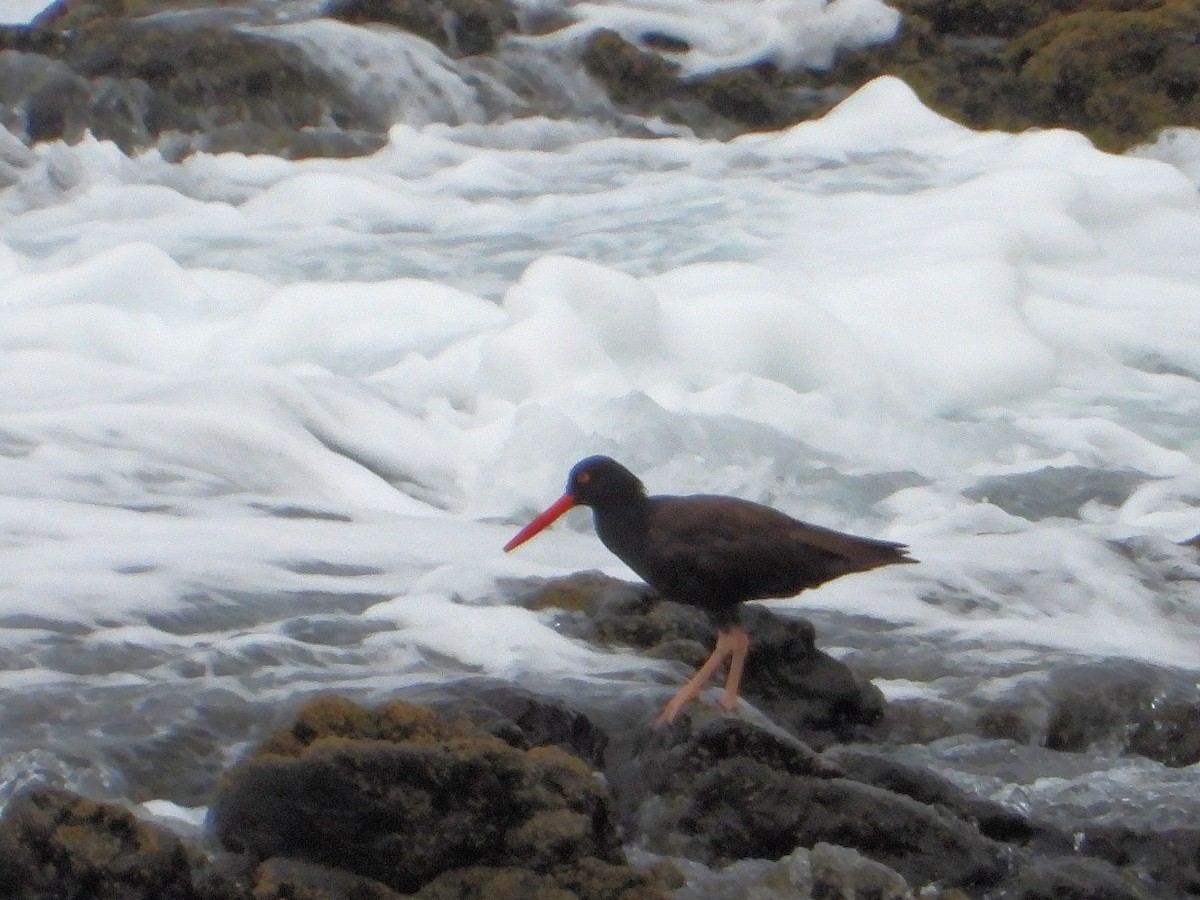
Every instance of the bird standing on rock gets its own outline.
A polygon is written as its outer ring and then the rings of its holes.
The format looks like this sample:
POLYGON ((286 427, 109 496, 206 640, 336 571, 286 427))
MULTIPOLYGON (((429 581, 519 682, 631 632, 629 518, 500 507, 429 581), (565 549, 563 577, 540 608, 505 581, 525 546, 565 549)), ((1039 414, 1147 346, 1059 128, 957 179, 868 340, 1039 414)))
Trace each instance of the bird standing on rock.
POLYGON ((666 704, 657 721, 671 723, 703 690, 727 658, 730 666, 719 705, 728 711, 735 707, 750 639, 739 620, 739 604, 750 600, 788 597, 841 576, 897 563, 914 563, 904 544, 860 537, 800 522, 770 507, 734 497, 709 495, 648 496, 641 481, 621 464, 606 456, 591 456, 577 463, 570 472, 565 494, 508 541, 503 550, 510 551, 537 534, 575 505, 592 507, 596 532, 604 544, 662 597, 696 606, 705 612, 719 632, 713 652, 684 687, 666 704))

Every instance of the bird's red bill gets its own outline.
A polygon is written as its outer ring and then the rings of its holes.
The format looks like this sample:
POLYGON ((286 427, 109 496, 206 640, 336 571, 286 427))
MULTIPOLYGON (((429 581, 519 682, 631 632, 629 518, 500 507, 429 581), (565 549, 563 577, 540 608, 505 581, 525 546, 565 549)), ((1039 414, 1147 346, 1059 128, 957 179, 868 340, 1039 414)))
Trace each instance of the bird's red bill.
POLYGON ((552 523, 578 503, 570 493, 566 493, 558 500, 535 518, 528 524, 503 547, 504 551, 509 552, 528 540, 552 523))

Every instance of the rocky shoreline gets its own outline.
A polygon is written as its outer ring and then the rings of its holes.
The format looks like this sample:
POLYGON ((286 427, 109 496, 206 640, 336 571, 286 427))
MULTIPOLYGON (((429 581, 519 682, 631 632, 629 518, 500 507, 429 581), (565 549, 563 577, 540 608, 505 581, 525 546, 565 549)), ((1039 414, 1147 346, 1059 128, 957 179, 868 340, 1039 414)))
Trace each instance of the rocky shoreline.
MULTIPOLYGON (((636 133, 649 116, 716 138, 785 127, 823 114, 867 81, 883 74, 901 77, 934 109, 971 127, 1009 129, 1062 126, 1080 130, 1105 149, 1120 150, 1152 139, 1163 127, 1200 125, 1200 9, 1191 0, 1050 0, 1016 6, 1003 0, 895 0, 903 18, 896 37, 886 44, 842 52, 829 69, 786 71, 768 63, 744 65, 704 75, 683 76, 679 60, 690 47, 680 36, 657 32, 625 36, 603 28, 569 44, 564 73, 584 70, 608 101, 608 121, 636 133)), ((28 26, 0 27, 0 123, 27 145, 54 140, 78 141, 87 131, 132 153, 153 147, 172 160, 196 151, 266 153, 292 158, 356 156, 373 152, 385 144, 393 113, 362 94, 299 43, 262 29, 278 16, 251 0, 182 4, 168 0, 60 0, 28 26)), ((399 29, 437 46, 462 79, 482 91, 479 108, 495 119, 533 115, 584 118, 598 114, 595 106, 577 106, 515 64, 515 55, 532 52, 539 38, 574 24, 566 17, 523 15, 507 0, 331 0, 311 13, 359 29, 399 29)))
MULTIPOLYGON (((933 770, 902 758, 896 738, 911 729, 873 686, 816 647, 811 624, 750 604, 745 620, 758 648, 748 661, 744 703, 733 715, 701 703, 673 728, 653 724, 669 685, 618 693, 567 689, 550 697, 495 679, 473 678, 411 690, 371 709, 339 696, 316 696, 211 784, 207 838, 189 840, 117 806, 41 784, 13 798, 0 822, 0 893, 15 900, 58 898, 189 900, 357 900, 415 896, 428 900, 514 897, 595 900, 744 896, 838 898, 1112 898, 1186 898, 1200 894, 1200 826, 1161 830, 1080 821, 1070 828, 967 793, 933 770)), ((680 662, 681 673, 707 643, 709 627, 693 609, 657 599, 642 587, 590 572, 567 578, 505 585, 514 602, 546 610, 566 633, 680 662)), ((1200 762, 1200 710, 1195 702, 1174 704, 1115 673, 1111 679, 1078 677, 1057 711, 1060 753, 1088 753, 1122 733, 1121 714, 1141 716, 1124 747, 1181 767, 1200 762)), ((975 725, 998 729, 999 709, 982 711, 975 725)))

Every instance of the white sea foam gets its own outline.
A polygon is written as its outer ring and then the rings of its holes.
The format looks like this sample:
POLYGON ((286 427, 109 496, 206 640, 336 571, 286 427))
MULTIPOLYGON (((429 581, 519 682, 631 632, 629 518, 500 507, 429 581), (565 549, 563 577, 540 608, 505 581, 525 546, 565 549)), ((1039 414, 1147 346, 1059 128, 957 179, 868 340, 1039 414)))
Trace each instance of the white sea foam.
POLYGON ((0 24, 26 24, 51 4, 42 0, 1 0, 0 5, 0 24))
MULTIPOLYGON (((842 580, 784 605, 886 619, 916 655, 954 644, 969 678, 972 654, 1037 651, 1136 659, 1200 671, 1200 561, 1172 543, 1200 533, 1200 205, 1193 181, 1164 160, 1103 155, 1069 132, 975 133, 936 117, 896 80, 881 79, 821 121, 728 142, 611 138, 588 126, 537 120, 494 127, 396 126, 390 144, 371 158, 293 162, 231 154, 167 163, 153 153, 132 160, 98 141, 38 147, 22 181, 0 195, 0 622, 11 716, 34 705, 43 753, 65 752, 73 741, 132 740, 102 709, 144 700, 171 722, 201 702, 216 709, 329 688, 374 690, 472 671, 525 681, 665 677, 660 664, 601 653, 562 637, 546 617, 499 605, 522 579, 591 568, 628 576, 576 514, 509 557, 499 551, 517 523, 557 496, 570 463, 591 452, 611 452, 640 473, 654 492, 735 492, 824 524, 909 542, 922 565, 842 580)), ((893 695, 922 696, 917 675, 889 675, 893 695)))

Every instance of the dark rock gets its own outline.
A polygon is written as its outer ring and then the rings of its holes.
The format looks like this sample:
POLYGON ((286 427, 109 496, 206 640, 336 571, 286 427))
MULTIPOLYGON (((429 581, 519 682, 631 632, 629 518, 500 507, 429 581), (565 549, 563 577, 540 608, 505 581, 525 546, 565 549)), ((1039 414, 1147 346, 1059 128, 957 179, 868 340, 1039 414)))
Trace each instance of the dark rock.
POLYGON ((1006 890, 1004 896, 1013 900, 1152 900, 1155 896, 1129 874, 1100 859, 1088 858, 1059 857, 1034 860, 1022 867, 1006 890))
MULTIPOLYGON (((899 873, 848 848, 818 842, 812 849, 809 855, 813 886, 812 893, 813 898, 871 898, 875 900, 911 900, 914 892, 899 873)), ((943 893, 928 900, 954 900, 943 893)), ((927 895, 922 891, 923 900, 927 895)))
POLYGON ((1200 761, 1200 700, 1179 700, 1155 702, 1136 718, 1126 746, 1127 752, 1147 757, 1172 767, 1182 767, 1194 765, 1200 761))
POLYGON ((1081 130, 1104 148, 1122 149, 1153 136, 1162 126, 1200 124, 1200 44, 1194 38, 1200 26, 1200 12, 1192 0, 1042 0, 1029 4, 990 0, 896 0, 905 17, 895 39, 882 45, 841 53, 829 70, 781 72, 760 63, 681 81, 672 62, 654 51, 681 52, 676 45, 646 39, 639 48, 610 32, 596 34, 585 55, 585 65, 617 104, 677 121, 707 135, 782 127, 821 115, 852 90, 880 75, 896 75, 911 85, 928 105, 973 127, 1018 129, 1034 126, 1065 126, 1081 130))
MULTIPOLYGON (((607 29, 594 32, 582 50, 582 63, 617 105, 630 112, 680 123, 705 136, 722 138, 752 130, 780 128, 821 115, 867 80, 887 73, 902 78, 933 108, 972 127, 1019 129, 1034 126, 1077 127, 1104 148, 1119 150, 1152 137, 1163 126, 1200 124, 1200 11, 1193 0, 1040 0, 1016 5, 1008 0, 895 0, 904 17, 894 40, 841 54, 827 70, 782 71, 764 61, 682 79, 675 57, 691 50, 687 42, 670 33, 646 32, 634 43, 607 29)), ((385 140, 387 113, 359 101, 306 59, 301 48, 230 27, 240 22, 270 21, 270 15, 246 0, 63 0, 38 16, 33 26, 0 28, 0 122, 26 141, 76 139, 86 130, 117 143, 127 151, 153 145, 166 134, 172 158, 197 149, 262 150, 295 158, 310 155, 342 156, 370 152, 385 140)), ((526 8, 520 15, 510 0, 330 0, 325 13, 353 24, 386 23, 412 31, 454 56, 497 53, 505 36, 525 28, 568 26, 567 15, 526 8)), ((576 112, 562 97, 546 98, 514 69, 519 83, 509 83, 527 109, 558 115, 576 112)))
POLYGON ((674 52, 681 53, 688 52, 691 48, 690 43, 684 38, 658 31, 648 31, 641 36, 641 40, 644 45, 652 49, 663 52, 674 52))
POLYGON ((1139 882, 1148 885, 1156 897, 1194 897, 1200 895, 1200 829, 1135 830, 1121 826, 1092 826, 1085 829, 1079 851, 1132 872, 1139 882))
POLYGON ((442 874, 424 886, 414 896, 422 900, 500 900, 504 898, 527 898, 531 900, 577 900, 577 895, 560 886, 554 878, 525 869, 515 869, 475 866, 455 870, 442 874))
POLYGON ((779 99, 783 96, 770 81, 770 76, 759 67, 738 67, 691 80, 688 84, 689 93, 701 100, 707 107, 726 119, 753 130, 767 130, 781 127, 791 122, 785 109, 780 109, 779 99))
POLYGON ((763 64, 737 67, 687 79, 680 77, 678 64, 655 51, 674 53, 685 51, 686 45, 658 35, 647 35, 645 50, 612 31, 602 29, 593 34, 586 46, 582 61, 587 72, 603 86, 614 103, 646 115, 660 115, 689 126, 703 135, 723 136, 744 131, 776 128, 799 121, 818 111, 824 112, 845 93, 827 97, 811 90, 797 90, 771 66, 763 64))
POLYGON ((280 40, 221 27, 172 21, 111 21, 100 19, 52 41, 40 41, 39 52, 0 52, 0 118, 27 143, 59 139, 76 142, 88 130, 100 139, 112 140, 128 152, 153 144, 162 134, 203 135, 193 149, 265 150, 296 158, 307 154, 346 155, 377 149, 388 124, 311 61, 300 47, 280 40), (328 133, 335 130, 346 134, 335 140, 328 133))
POLYGON ((928 20, 938 34, 960 36, 1014 37, 1055 17, 1089 8, 1117 10, 1158 5, 1154 0, 1028 0, 1020 4, 1006 3, 1001 0, 900 0, 895 4, 905 12, 928 20))
POLYGON ((601 29, 592 35, 586 46, 582 59, 586 71, 604 86, 609 95, 617 104, 636 107, 639 111, 652 112, 671 96, 677 85, 678 65, 652 52, 639 48, 611 30, 601 29))
POLYGON ((13 51, 21 53, 48 55, 55 55, 62 52, 65 46, 66 35, 56 30, 28 25, 0 25, 0 51, 13 51))
MULTIPOLYGON (((677 817, 673 813, 692 791, 696 777, 719 764, 731 760, 750 760, 774 771, 800 776, 835 777, 841 773, 793 736, 725 715, 693 716, 669 728, 651 726, 645 710, 632 706, 626 725, 613 727, 604 770, 615 800, 617 811, 628 835, 649 834, 653 839, 678 826, 677 817)), ((663 851, 676 849, 665 845, 663 851)))
POLYGON ((225 848, 263 858, 281 855, 345 869, 401 891, 415 891, 445 872, 469 866, 524 868, 546 875, 590 857, 619 866, 623 861, 608 795, 582 761, 550 746, 521 751, 464 723, 449 722, 427 708, 394 702, 371 711, 331 696, 312 701, 301 710, 294 725, 271 736, 253 757, 233 770, 212 806, 216 835, 225 848))
POLYGON ((835 740, 842 741, 878 738, 884 729, 885 702, 881 692, 870 682, 857 678, 850 668, 815 647, 815 630, 810 622, 801 618, 781 616, 760 605, 744 604, 741 619, 752 638, 743 685, 743 695, 761 709, 773 720, 818 749, 835 740))
POLYGON ((1050 702, 1050 715, 1042 743, 1051 749, 1072 752, 1085 752, 1094 748, 1136 753, 1169 765, 1180 766, 1190 765, 1200 759, 1200 700, 1194 684, 1167 671, 1150 665, 1122 662, 1086 664, 1056 671, 1044 690, 1050 702))
POLYGON ((192 882, 189 856, 181 841, 167 830, 141 821, 123 807, 89 800, 65 790, 38 786, 14 796, 0 822, 0 896, 13 900, 192 900, 192 882))
POLYGON ((405 692, 406 702, 428 706, 447 715, 451 714, 465 718, 476 728, 522 750, 545 746, 556 746, 576 755, 598 768, 603 762, 609 737, 590 718, 560 700, 544 697, 507 682, 482 678, 423 687, 405 692))
POLYGON ((375 131, 332 127, 272 127, 249 120, 216 127, 204 132, 186 133, 178 131, 159 133, 157 143, 165 158, 178 161, 193 152, 222 153, 226 152, 263 153, 290 159, 317 158, 350 158, 370 154, 387 144, 386 135, 375 131))
POLYGON ((974 824, 984 836, 1007 843, 1024 844, 1038 831, 1024 816, 997 803, 972 797, 942 776, 930 771, 891 759, 878 753, 838 746, 823 754, 822 759, 844 772, 847 777, 908 797, 927 805, 945 808, 956 816, 974 824))
POLYGON ((32 24, 36 27, 67 32, 85 28, 100 22, 138 19, 165 13, 179 13, 183 11, 221 7, 247 7, 245 0, 56 0, 34 18, 32 24))
POLYGON ((1060 752, 1081 753, 1137 754, 1176 768, 1200 762, 1200 694, 1194 682, 1178 672, 1124 659, 1056 667, 1044 681, 1019 685, 1013 692, 989 703, 977 716, 974 728, 983 737, 1041 745, 1060 752))
POLYGON ((1011 514, 1035 521, 1051 517, 1075 517, 1086 503, 1095 502, 1114 507, 1121 506, 1138 485, 1148 480, 1146 475, 1135 471, 1115 472, 1080 466, 1044 467, 1032 472, 984 478, 962 493, 967 498, 991 503, 1011 514))
POLYGON ((325 9, 324 15, 353 24, 377 23, 393 25, 413 33, 431 42, 452 56, 466 56, 491 52, 503 35, 518 30, 515 6, 508 0, 332 0, 325 9))
POLYGON ((911 884, 922 885, 932 882, 968 890, 983 890, 998 884, 1008 875, 1007 851, 1003 845, 984 837, 969 824, 945 812, 878 788, 845 779, 826 779, 789 775, 746 758, 721 762, 697 778, 679 819, 681 828, 695 836, 708 861, 721 863, 752 856, 776 859, 797 846, 811 847, 820 841, 854 849, 900 873, 911 884))
MULTIPOLYGON (((832 742, 878 738, 886 728, 884 698, 879 690, 815 646, 815 629, 806 619, 782 616, 759 604, 743 604, 740 616, 751 638, 741 694, 775 722, 818 749, 832 742)), ((609 645, 628 646, 695 666, 709 654, 717 634, 705 615, 695 607, 659 599, 649 588, 594 573, 581 574, 515 589, 523 605, 541 609, 558 604, 583 611, 564 615, 557 623, 562 631, 583 639, 609 645)))
POLYGON ((341 870, 302 861, 283 858, 273 858, 258 864, 246 857, 233 858, 226 856, 207 866, 196 877, 195 900, 402 900, 402 895, 373 880, 341 870))
POLYGON ((664 894, 661 887, 647 874, 622 866, 615 866, 592 859, 585 859, 575 866, 563 870, 553 877, 524 869, 496 868, 477 866, 459 869, 443 874, 422 888, 415 896, 421 900, 505 900, 510 897, 525 900, 663 900, 664 894))

